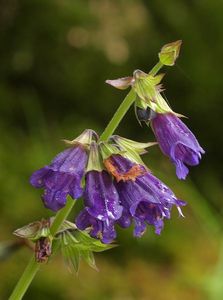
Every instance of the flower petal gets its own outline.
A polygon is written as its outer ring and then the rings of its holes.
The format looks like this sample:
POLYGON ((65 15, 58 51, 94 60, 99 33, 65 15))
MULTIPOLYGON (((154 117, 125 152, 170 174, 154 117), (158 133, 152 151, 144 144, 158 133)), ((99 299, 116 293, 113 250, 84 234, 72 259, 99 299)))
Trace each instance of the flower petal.
POLYGON ((87 209, 85 208, 86 209, 82 210, 76 219, 75 223, 80 230, 85 230, 83 229, 89 228, 90 230, 90 235, 95 238, 103 240, 102 241, 102 242, 107 244, 112 242, 116 237, 116 232, 114 228, 114 221, 111 221, 107 224, 106 222, 98 220, 88 213, 87 209))
POLYGON ((120 218, 122 212, 122 208, 119 204, 119 197, 115 187, 112 181, 112 177, 108 173, 104 171, 100 172, 96 171, 91 171, 87 173, 86 178, 85 200, 85 204, 87 208, 88 213, 99 220, 104 221, 110 219, 116 220, 120 218))

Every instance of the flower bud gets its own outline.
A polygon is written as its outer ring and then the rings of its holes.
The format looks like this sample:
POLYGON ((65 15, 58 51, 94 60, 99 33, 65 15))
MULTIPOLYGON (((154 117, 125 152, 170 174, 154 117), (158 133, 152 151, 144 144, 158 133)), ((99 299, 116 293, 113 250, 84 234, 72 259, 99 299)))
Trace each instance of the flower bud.
POLYGON ((172 66, 176 63, 175 62, 179 55, 180 49, 182 42, 183 41, 180 40, 170 43, 167 44, 162 47, 160 52, 159 55, 160 62, 164 65, 168 66, 172 66))

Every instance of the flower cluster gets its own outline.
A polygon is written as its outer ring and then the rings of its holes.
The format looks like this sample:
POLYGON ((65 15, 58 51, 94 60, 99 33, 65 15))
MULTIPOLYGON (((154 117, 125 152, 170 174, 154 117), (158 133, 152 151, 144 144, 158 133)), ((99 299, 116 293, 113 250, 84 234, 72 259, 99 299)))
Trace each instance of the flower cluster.
MULTIPOLYGON (((100 239, 104 243, 111 243, 116 237, 116 225, 126 228, 134 222, 134 235, 138 237, 142 236, 148 224, 154 226, 156 234, 160 234, 163 227, 165 218, 169 219, 172 207, 176 206, 181 216, 181 207, 186 203, 177 198, 173 192, 162 182, 152 174, 142 161, 141 155, 145 153, 147 147, 158 144, 162 152, 169 157, 176 168, 176 174, 179 179, 185 179, 189 171, 188 166, 198 165, 204 151, 193 134, 181 120, 182 115, 174 112, 162 96, 163 88, 161 82, 163 74, 154 75, 158 72, 153 70, 148 74, 136 69, 132 76, 113 80, 106 80, 108 84, 120 89, 132 88, 134 98, 136 116, 139 122, 144 122, 152 127, 157 143, 141 143, 117 136, 111 136, 102 142, 93 130, 87 129, 77 138, 72 141, 66 141, 70 148, 57 155, 51 163, 33 173, 30 182, 35 188, 44 188, 42 199, 46 207, 54 211, 58 211, 66 204, 67 196, 77 199, 83 196, 84 200, 84 207, 76 219, 76 226, 81 230, 87 230, 92 237, 100 239)), ((181 40, 164 46, 159 54, 159 65, 173 66, 179 54, 181 40)))
POLYGON ((170 212, 173 205, 177 207, 178 211, 182 215, 180 207, 185 204, 183 201, 179 200, 169 188, 151 173, 139 156, 147 151, 144 149, 157 143, 139 143, 117 136, 113 136, 106 142, 100 142, 96 133, 91 130, 87 130, 81 134, 81 136, 68 143, 72 146, 61 153, 52 161, 50 165, 34 172, 31 178, 31 184, 37 188, 44 188, 44 193, 42 199, 46 207, 54 211, 58 210, 64 206, 68 195, 75 199, 84 196, 84 207, 77 217, 76 222, 77 227, 82 230, 87 229, 92 237, 101 239, 105 243, 110 243, 115 239, 116 235, 115 225, 117 224, 124 228, 130 226, 133 221, 135 226, 134 233, 135 236, 140 237, 144 232, 147 225, 153 225, 157 234, 161 233, 164 218, 170 218, 170 212))

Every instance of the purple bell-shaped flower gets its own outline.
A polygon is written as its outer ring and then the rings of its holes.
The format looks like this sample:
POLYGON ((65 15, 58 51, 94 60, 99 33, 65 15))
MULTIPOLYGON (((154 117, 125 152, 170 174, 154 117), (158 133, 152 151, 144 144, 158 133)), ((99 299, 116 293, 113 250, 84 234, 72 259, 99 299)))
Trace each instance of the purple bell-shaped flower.
POLYGON ((85 130, 79 137, 69 143, 71 147, 60 153, 54 158, 50 165, 48 165, 34 172, 30 178, 30 182, 34 187, 39 188, 44 188, 44 193, 42 197, 45 206, 51 210, 56 211, 62 208, 66 203, 66 199, 69 194, 73 199, 79 198, 83 194, 83 190, 81 184, 82 178, 84 174, 87 162, 88 155, 87 152, 87 148, 93 137, 97 138, 97 134, 91 130, 85 130))
POLYGON ((173 113, 169 112, 170 113, 154 113, 151 121, 151 125, 155 135, 158 143, 163 153, 169 157, 176 167, 176 174, 179 179, 185 179, 189 171, 187 166, 193 166, 198 165, 201 158, 201 154, 205 153, 201 146, 199 144, 196 138, 186 125, 182 122, 180 118, 173 113))

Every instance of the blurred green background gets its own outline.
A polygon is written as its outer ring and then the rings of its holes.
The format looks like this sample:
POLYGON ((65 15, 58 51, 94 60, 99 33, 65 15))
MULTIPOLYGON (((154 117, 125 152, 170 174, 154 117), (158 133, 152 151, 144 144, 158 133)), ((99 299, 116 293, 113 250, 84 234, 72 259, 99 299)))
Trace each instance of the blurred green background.
MULTIPOLYGON (((119 247, 96 256, 99 274, 82 263, 79 278, 67 271, 60 256, 41 269, 24 298, 29 299, 83 300, 87 299, 138 300, 154 299, 158 300, 193 299, 223 299, 223 285, 222 178, 223 145, 222 122, 223 108, 222 101, 223 1, 193 0, 130 0, 126 1, 104 0, 0 0, 0 193, 1 197, 0 240, 11 240, 13 230, 35 220, 53 215, 43 207, 40 197, 41 192, 29 186, 29 176, 36 169, 46 164, 63 148, 62 138, 72 139, 87 127, 101 132, 126 94, 105 84, 105 80, 131 75, 134 69, 149 71, 157 61, 157 55, 162 45, 179 39, 183 40, 182 51, 175 67, 165 69, 164 85, 166 89, 165 93, 174 110, 189 117, 185 122, 195 133, 206 153, 199 166, 192 169, 186 183, 176 179, 175 170, 166 157, 155 146, 144 158, 151 170, 171 187, 180 198, 189 202, 184 209, 185 219, 179 218, 175 210, 171 220, 166 222, 162 235, 156 236, 151 227, 139 241, 132 237, 132 229, 119 231, 119 247)), ((7 260, 0 262, 0 299, 7 299, 30 257, 30 249, 21 249, 7 260)), ((116 132, 121 135, 141 141, 155 140, 149 128, 139 126, 131 109, 116 132)))

